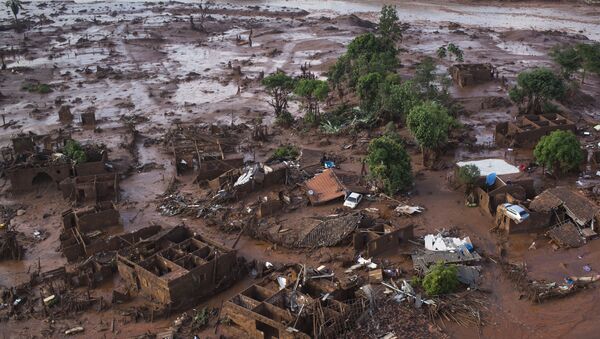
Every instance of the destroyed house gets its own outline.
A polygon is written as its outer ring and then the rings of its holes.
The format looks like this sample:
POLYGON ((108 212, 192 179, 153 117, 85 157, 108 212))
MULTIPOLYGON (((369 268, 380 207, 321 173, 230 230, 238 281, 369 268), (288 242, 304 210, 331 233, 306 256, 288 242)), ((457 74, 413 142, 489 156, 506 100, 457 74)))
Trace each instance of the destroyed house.
POLYGON ((495 69, 490 63, 486 63, 484 64, 456 64, 450 67, 449 72, 454 82, 461 87, 465 87, 484 83, 490 81, 494 79, 494 73, 495 69))
POLYGON ((353 289, 341 287, 340 282, 329 275, 324 275, 330 278, 323 279, 323 274, 314 270, 290 270, 286 272, 276 272, 257 284, 253 285, 224 303, 222 313, 232 320, 232 325, 245 333, 245 337, 258 339, 267 338, 334 338, 342 335, 352 328, 368 306, 367 299, 356 296, 353 289))
POLYGON ((333 169, 326 169, 321 173, 306 181, 305 184, 306 192, 309 200, 312 205, 319 205, 331 201, 344 198, 346 194, 347 189, 338 178, 333 169))
POLYGON ((473 192, 475 200, 482 212, 491 217, 495 215, 498 206, 507 202, 522 201, 534 195, 533 179, 522 176, 518 168, 501 159, 481 159, 477 160, 456 162, 454 175, 457 179, 459 168, 469 165, 477 167, 480 173, 480 177, 473 192), (490 186, 486 182, 486 178, 491 175, 496 177, 490 186))
POLYGON ((551 223, 554 224, 564 222, 567 218, 580 227, 593 226, 596 222, 600 208, 586 197, 584 195, 569 188, 560 186, 546 190, 533 199, 529 207, 533 211, 548 213, 552 215, 551 223))
MULTIPOLYGON (((75 262, 79 260, 88 258, 93 255, 100 253, 113 252, 129 246, 133 243, 135 243, 141 239, 147 238, 157 233, 161 230, 161 226, 150 226, 141 229, 134 232, 109 235, 105 232, 95 231, 87 233, 82 232, 75 227, 68 229, 63 229, 60 236, 61 250, 62 254, 66 257, 69 262, 75 262)), ((108 229, 114 230, 120 225, 107 225, 108 229)), ((106 232, 107 229, 103 228, 106 232)))
POLYGON ((65 230, 76 228, 81 232, 90 232, 104 229, 111 226, 116 226, 120 225, 120 215, 113 204, 110 202, 104 202, 93 206, 89 206, 77 209, 70 209, 62 213, 63 223, 65 230))
POLYGON ((527 115, 519 118, 514 122, 504 122, 500 123, 496 126, 494 136, 496 144, 501 146, 522 147, 534 147, 543 136, 547 135, 556 130, 570 130, 575 132, 576 128, 576 124, 561 115, 552 113, 553 114, 531 115, 527 115))
POLYGON ((197 180, 212 180, 227 171, 239 168, 243 166, 244 160, 243 154, 236 152, 237 143, 234 137, 227 137, 217 136, 199 129, 189 126, 185 127, 180 127, 170 133, 170 147, 174 157, 177 174, 182 175, 192 172, 197 176, 197 180))
POLYGON ((373 257, 381 254, 393 249, 398 248, 402 243, 406 243, 410 240, 414 238, 414 225, 410 225, 399 228, 396 229, 389 225, 380 224, 370 228, 358 229, 355 232, 353 238, 353 245, 356 253, 364 252, 364 256, 369 257, 373 257))
POLYGON ((174 309, 191 306, 202 299, 228 287, 236 281, 239 276, 239 264, 236 251, 218 244, 192 232, 185 227, 177 226, 146 239, 118 252, 117 263, 119 274, 130 290, 135 291, 161 306, 174 309))
POLYGON ((244 168, 232 169, 222 174, 209 182, 209 186, 213 191, 226 190, 235 190, 237 195, 244 194, 260 189, 282 184, 286 183, 288 166, 284 163, 280 163, 272 165, 260 164, 258 163, 249 165, 244 168))
POLYGON ((119 177, 117 173, 105 173, 101 174, 84 176, 79 176, 71 178, 67 178, 60 182, 60 189, 65 199, 69 199, 75 201, 79 204, 95 204, 107 201, 118 202, 119 198, 119 177))
POLYGON ((3 152, 5 172, 13 191, 29 191, 40 185, 54 183, 57 187, 61 181, 73 176, 106 173, 107 154, 104 150, 93 145, 88 145, 83 147, 86 157, 86 162, 74 164, 71 159, 61 153, 65 145, 69 139, 71 135, 59 130, 56 135, 39 135, 31 134, 18 136, 12 139, 13 149, 8 152, 3 152))

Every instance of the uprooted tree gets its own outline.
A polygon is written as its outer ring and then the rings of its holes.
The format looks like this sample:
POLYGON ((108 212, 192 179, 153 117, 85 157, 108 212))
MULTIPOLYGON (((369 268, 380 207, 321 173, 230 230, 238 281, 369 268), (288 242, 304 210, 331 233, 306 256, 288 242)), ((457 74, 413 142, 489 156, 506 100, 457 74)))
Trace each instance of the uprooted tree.
POLYGON ((403 146, 398 139, 385 135, 371 141, 368 148, 368 154, 366 158, 366 162, 369 168, 370 174, 378 183, 379 186, 388 194, 392 195, 401 190, 405 190, 411 187, 413 180, 411 162, 410 157, 403 146))
POLYGON ((436 158, 438 152, 447 144, 449 130, 452 119, 448 114, 447 109, 439 103, 432 101, 427 101, 414 107, 410 112, 407 118, 407 125, 412 134, 420 145, 423 155, 423 165, 429 167, 436 158), (432 157, 429 156, 431 153, 432 157))
POLYGON ((546 105, 552 100, 560 100, 566 95, 566 87, 562 78, 556 75, 552 70, 545 68, 536 68, 531 70, 522 72, 517 76, 517 85, 510 89, 509 94, 510 99, 521 107, 522 103, 526 103, 525 109, 525 113, 529 114, 542 113, 546 105))
POLYGON ((578 169, 584 158, 580 143, 576 136, 570 131, 557 130, 546 136, 542 137, 536 146, 533 153, 536 160, 539 164, 552 171, 554 175, 567 172, 578 169))
POLYGON ((280 71, 278 71, 266 77, 261 81, 264 87, 271 98, 268 102, 269 105, 273 107, 276 118, 278 122, 282 122, 284 116, 287 116, 291 114, 287 111, 289 97, 295 86, 295 80, 291 77, 280 71))

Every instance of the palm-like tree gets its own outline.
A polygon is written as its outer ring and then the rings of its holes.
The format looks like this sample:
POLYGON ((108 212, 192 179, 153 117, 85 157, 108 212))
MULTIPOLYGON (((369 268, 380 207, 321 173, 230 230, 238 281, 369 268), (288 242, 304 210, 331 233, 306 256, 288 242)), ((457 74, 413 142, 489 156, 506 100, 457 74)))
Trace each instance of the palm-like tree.
POLYGON ((23 9, 24 9, 22 4, 20 0, 6 0, 5 5, 7 6, 6 7, 10 8, 15 18, 15 21, 17 21, 17 16, 20 10, 23 9))

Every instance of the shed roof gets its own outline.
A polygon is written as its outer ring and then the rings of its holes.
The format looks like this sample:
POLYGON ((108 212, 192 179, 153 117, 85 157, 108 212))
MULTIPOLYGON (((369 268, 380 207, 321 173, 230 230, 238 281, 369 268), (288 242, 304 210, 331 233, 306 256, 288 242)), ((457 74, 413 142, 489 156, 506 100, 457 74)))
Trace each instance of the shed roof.
POLYGON ((307 189, 307 194, 311 204, 316 205, 320 204, 343 197, 344 197, 346 189, 337 177, 335 173, 332 169, 326 169, 326 170, 310 179, 305 182, 305 185, 307 189))
POLYGON ((481 176, 486 176, 492 173, 496 173, 496 175, 503 175, 519 173, 519 169, 502 159, 480 159, 482 160, 465 161, 457 162, 456 164, 459 168, 468 165, 475 165, 480 171, 481 176))

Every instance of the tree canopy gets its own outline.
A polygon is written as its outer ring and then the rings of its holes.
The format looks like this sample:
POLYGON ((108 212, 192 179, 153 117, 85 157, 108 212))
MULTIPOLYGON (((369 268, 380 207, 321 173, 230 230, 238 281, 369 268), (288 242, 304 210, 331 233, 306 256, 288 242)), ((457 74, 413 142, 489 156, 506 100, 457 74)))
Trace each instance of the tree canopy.
POLYGON ((542 107, 550 100, 558 100, 563 98, 566 93, 566 87, 562 78, 556 75, 552 70, 545 68, 536 68, 531 70, 525 71, 520 73, 517 78, 517 85, 509 91, 509 95, 510 99, 519 104, 527 101, 526 113, 542 113, 542 107))
POLYGON ((407 126, 420 145, 424 148, 432 150, 437 150, 441 148, 446 144, 448 137, 449 129, 452 119, 448 114, 447 109, 439 103, 432 101, 427 101, 412 108, 407 118, 407 126))
POLYGON ((533 154, 538 163, 549 169, 555 171, 554 174, 558 174, 557 172, 565 173, 578 168, 584 159, 583 153, 581 149, 581 144, 574 134, 570 131, 556 130, 550 134, 541 138, 534 150, 533 154))
POLYGON ((371 176, 378 181, 380 186, 390 195, 394 194, 400 190, 408 189, 412 184, 413 180, 411 162, 410 157, 400 142, 395 138, 387 135, 371 140, 368 149, 368 153, 366 160, 371 176))
POLYGON ((568 80, 575 73, 581 71, 581 82, 584 83, 587 73, 593 73, 600 74, 600 43, 595 43, 591 44, 587 43, 579 43, 574 45, 556 46, 551 51, 550 55, 557 64, 561 67, 561 71, 564 77, 568 80))
POLYGON ((399 24, 399 20, 396 9, 396 6, 384 5, 381 10, 378 29, 378 33, 383 37, 393 42, 397 41, 402 39, 402 32, 401 28, 399 24))
POLYGON ((318 123, 320 113, 319 102, 323 101, 327 98, 329 91, 329 87, 326 81, 312 79, 301 79, 295 84, 294 93, 303 99, 306 112, 305 119, 312 123, 318 123))
POLYGON ((272 99, 267 102, 274 108, 275 116, 279 117, 286 111, 287 111, 289 95, 294 90, 295 84, 295 80, 291 77, 280 71, 277 71, 264 78, 262 81, 262 85, 263 85, 272 99))

